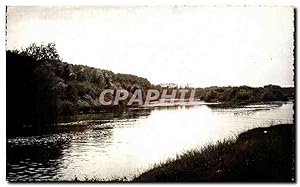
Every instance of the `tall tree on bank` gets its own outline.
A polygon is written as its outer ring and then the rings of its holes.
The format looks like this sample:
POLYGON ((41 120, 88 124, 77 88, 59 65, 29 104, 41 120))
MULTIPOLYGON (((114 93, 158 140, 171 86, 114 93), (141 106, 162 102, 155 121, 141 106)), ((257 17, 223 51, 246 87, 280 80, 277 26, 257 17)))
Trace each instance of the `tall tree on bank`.
POLYGON ((52 80, 51 72, 47 71, 44 67, 55 61, 59 61, 59 57, 54 44, 43 45, 39 46, 34 44, 21 51, 15 50, 6 52, 7 89, 6 93, 7 99, 7 136, 14 136, 28 134, 35 134, 41 132, 44 128, 46 124, 56 122, 56 103, 57 99, 52 88, 55 84, 52 80))

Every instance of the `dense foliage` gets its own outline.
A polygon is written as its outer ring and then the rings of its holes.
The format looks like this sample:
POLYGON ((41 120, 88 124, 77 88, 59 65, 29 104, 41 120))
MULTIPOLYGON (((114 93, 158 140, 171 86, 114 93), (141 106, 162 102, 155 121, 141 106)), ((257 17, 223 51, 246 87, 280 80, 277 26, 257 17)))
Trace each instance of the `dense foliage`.
MULTIPOLYGON (((169 94, 175 89, 179 88, 175 85, 170 83, 170 86, 156 85, 152 85, 147 79, 133 75, 114 73, 108 70, 99 69, 82 65, 73 65, 62 61, 56 49, 54 43, 38 45, 34 44, 23 50, 6 51, 7 77, 7 122, 15 125, 7 125, 8 134, 19 132, 14 129, 24 129, 24 127, 34 127, 35 131, 40 131, 44 128, 45 124, 54 123, 59 115, 72 115, 82 113, 88 113, 122 109, 127 102, 121 102, 116 106, 101 106, 99 99, 100 93, 105 89, 126 89, 129 93, 129 97, 137 88, 142 89, 143 95, 149 88, 158 89, 161 93, 163 89, 167 88, 169 94)), ((219 101, 222 102, 231 102, 248 101, 252 102, 263 101, 284 101, 294 97, 294 88, 282 88, 278 86, 271 85, 261 88, 252 88, 247 86, 235 87, 220 87, 196 88, 196 97, 202 100, 209 102, 219 101)), ((107 99, 112 99, 113 95, 106 94, 107 99)))
POLYGON ((54 44, 40 45, 33 44, 23 50, 6 51, 7 77, 7 122, 14 125, 8 125, 8 135, 17 133, 16 129, 35 129, 35 131, 41 131, 46 124, 55 122, 57 115, 71 115, 80 113, 97 112, 104 109, 99 102, 99 98, 101 91, 107 88, 116 89, 126 89, 130 91, 137 87, 143 89, 148 89, 151 85, 147 79, 127 74, 116 74, 110 71, 90 67, 82 65, 73 65, 62 61, 58 54, 54 44))
POLYGON ((267 86, 255 88, 247 86, 233 87, 210 87, 202 89, 203 88, 198 88, 196 92, 196 97, 207 102, 217 102, 215 101, 224 102, 239 102, 243 101, 252 102, 278 101, 286 101, 294 98, 294 92, 293 88, 282 88, 279 86, 271 85, 267 85, 267 86))

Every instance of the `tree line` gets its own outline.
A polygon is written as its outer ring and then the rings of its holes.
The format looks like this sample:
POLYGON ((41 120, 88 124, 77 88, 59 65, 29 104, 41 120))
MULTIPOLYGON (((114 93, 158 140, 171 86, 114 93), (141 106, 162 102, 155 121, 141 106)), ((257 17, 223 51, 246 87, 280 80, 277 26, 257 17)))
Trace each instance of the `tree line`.
MULTIPOLYGON (((147 79, 133 75, 127 74, 114 73, 111 71, 80 65, 69 64, 61 59, 54 43, 40 45, 32 44, 25 49, 17 50, 10 50, 6 51, 6 59, 7 83, 6 82, 7 111, 7 135, 14 135, 24 134, 27 129, 31 133, 37 133, 43 131, 46 125, 56 122, 57 116, 62 115, 74 115, 82 113, 90 113, 94 112, 99 113, 105 111, 122 109, 123 104, 121 103, 117 106, 101 106, 99 99, 100 93, 105 89, 126 89, 129 93, 133 93, 137 89, 141 89, 144 93, 149 89, 158 89, 160 92, 166 88, 170 94, 174 89, 179 89, 175 86, 167 87, 160 85, 153 85, 147 79)), ((294 97, 294 88, 282 88, 278 86, 269 85, 262 88, 252 88, 247 86, 235 87, 220 87, 196 88, 196 97, 207 102, 213 102, 217 101, 224 102, 230 102, 249 101, 253 102, 266 101, 284 101, 294 97)), ((108 95, 107 97, 113 97, 108 95)))

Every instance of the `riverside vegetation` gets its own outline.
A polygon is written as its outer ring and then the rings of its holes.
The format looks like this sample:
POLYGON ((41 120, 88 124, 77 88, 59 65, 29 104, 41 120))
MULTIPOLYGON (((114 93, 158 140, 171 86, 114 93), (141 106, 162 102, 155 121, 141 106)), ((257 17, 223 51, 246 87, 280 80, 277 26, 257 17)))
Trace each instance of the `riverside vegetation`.
POLYGON ((242 133, 234 140, 228 140, 220 141, 215 144, 206 146, 198 150, 193 150, 186 153, 164 163, 155 165, 151 170, 142 174, 134 179, 135 182, 209 182, 207 181, 217 182, 295 182, 295 128, 293 124, 282 124, 264 128, 256 128, 242 133))
MULTIPOLYGON (((114 73, 108 70, 99 69, 82 65, 76 65, 65 63, 60 57, 57 51, 54 43, 37 45, 33 44, 25 49, 9 51, 6 52, 7 76, 7 124, 7 136, 13 136, 40 133, 49 124, 56 123, 58 116, 73 115, 84 113, 99 113, 109 111, 124 109, 126 101, 122 101, 116 106, 102 106, 99 101, 99 96, 102 90, 107 89, 125 89, 131 94, 137 89, 141 89, 144 93, 149 89, 156 89, 160 90, 167 88, 169 94, 175 89, 180 88, 174 84, 164 85, 153 85, 147 79, 133 75, 127 74, 114 73)), ((294 88, 283 88, 273 85, 269 85, 264 87, 254 88, 248 86, 232 87, 218 87, 196 88, 195 98, 208 102, 241 103, 272 101, 286 101, 294 97, 294 88)), ((107 99, 112 99, 113 95, 106 95, 107 99)))
MULTIPOLYGON (((137 88, 145 92, 149 89, 159 89, 166 88, 171 92, 179 87, 173 84, 165 85, 153 85, 147 79, 133 75, 114 73, 108 70, 99 69, 81 65, 68 64, 61 59, 53 43, 42 45, 31 44, 28 48, 20 50, 6 51, 7 79, 7 137, 32 135, 43 133, 49 124, 56 123, 59 116, 74 115, 85 113, 99 113, 123 110, 127 101, 122 101, 116 106, 102 106, 99 101, 99 95, 103 89, 125 89, 132 94, 137 88)), ((193 150, 166 162, 156 165, 149 171, 136 177, 133 181, 145 182, 208 181, 294 181, 294 148, 295 127, 291 123, 267 128, 257 128, 241 134, 234 140, 225 140, 213 145, 209 145, 199 150, 193 150)), ((241 104, 278 101, 294 100, 294 87, 284 88, 275 85, 253 88, 248 86, 230 87, 187 88, 196 90, 195 98, 208 102, 223 102, 219 107, 237 106, 241 104)), ((114 96, 108 95, 109 99, 114 96)), ((90 179, 96 182, 97 179, 90 179)))

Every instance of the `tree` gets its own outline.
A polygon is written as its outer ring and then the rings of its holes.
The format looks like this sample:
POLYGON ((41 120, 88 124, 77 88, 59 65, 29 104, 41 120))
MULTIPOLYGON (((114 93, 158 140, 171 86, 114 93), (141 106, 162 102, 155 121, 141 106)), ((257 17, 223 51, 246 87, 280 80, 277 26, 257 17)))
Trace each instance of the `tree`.
POLYGON ((38 45, 35 43, 32 44, 24 50, 22 52, 23 55, 30 56, 39 61, 61 61, 60 57, 57 51, 55 43, 51 43, 38 45))
MULTIPOLYGON (((40 56, 32 45, 31 47, 22 51, 6 51, 7 77, 7 136, 22 135, 27 132, 32 134, 41 132, 44 128, 46 124, 52 123, 56 121, 56 107, 57 97, 52 88, 55 83, 53 83, 53 74, 46 69, 44 64, 40 60, 47 57, 40 56)), ((52 48, 54 45, 48 45, 52 48)), ((52 54, 51 58, 55 58, 52 54)))

